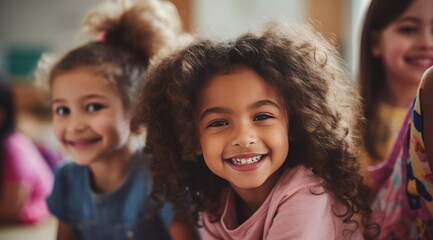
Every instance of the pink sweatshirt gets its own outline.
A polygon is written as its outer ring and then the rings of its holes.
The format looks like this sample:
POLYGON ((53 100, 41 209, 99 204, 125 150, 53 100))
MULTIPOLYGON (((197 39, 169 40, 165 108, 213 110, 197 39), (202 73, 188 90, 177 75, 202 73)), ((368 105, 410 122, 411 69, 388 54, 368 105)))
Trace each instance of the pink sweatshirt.
POLYGON ((320 179, 314 176, 311 171, 302 166, 299 166, 293 169, 286 169, 263 204, 252 216, 240 225, 238 223, 235 206, 234 193, 231 189, 224 197, 224 207, 221 219, 215 223, 211 223, 206 213, 203 214, 203 228, 200 229, 203 240, 214 239, 282 239, 286 240, 291 239, 363 239, 362 234, 360 230, 354 231, 357 227, 353 224, 344 224, 341 218, 336 217, 332 211, 335 201, 332 194, 327 192, 319 195, 315 195, 310 192, 311 189, 317 190, 316 185, 320 183, 320 179))
POLYGON ((6 159, 4 169, 3 178, 4 184, 17 183, 23 183, 30 189, 30 193, 28 199, 26 199, 19 213, 19 221, 23 223, 35 223, 47 218, 50 214, 46 204, 46 198, 52 189, 53 181, 53 174, 49 167, 33 143, 25 136, 18 133, 11 133, 6 141, 6 159))

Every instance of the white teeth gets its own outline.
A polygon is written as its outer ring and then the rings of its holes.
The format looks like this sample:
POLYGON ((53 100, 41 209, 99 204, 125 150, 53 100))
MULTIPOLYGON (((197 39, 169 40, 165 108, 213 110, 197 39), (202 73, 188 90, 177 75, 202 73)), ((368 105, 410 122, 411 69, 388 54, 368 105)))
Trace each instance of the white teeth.
POLYGON ((409 60, 414 64, 424 66, 428 66, 432 65, 433 62, 432 59, 417 58, 409 60))
POLYGON ((231 160, 233 164, 238 165, 245 165, 255 163, 259 161, 262 157, 264 155, 260 155, 249 158, 232 158, 231 160))

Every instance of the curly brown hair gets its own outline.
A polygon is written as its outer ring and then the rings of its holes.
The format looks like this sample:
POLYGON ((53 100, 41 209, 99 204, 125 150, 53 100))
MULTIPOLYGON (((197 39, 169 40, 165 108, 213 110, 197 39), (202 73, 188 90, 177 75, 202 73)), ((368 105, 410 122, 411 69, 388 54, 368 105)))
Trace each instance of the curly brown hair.
POLYGON ((367 237, 378 234, 379 227, 368 222, 371 211, 365 199, 368 191, 359 173, 356 153, 360 140, 360 99, 336 48, 308 26, 298 25, 286 25, 278 20, 270 23, 261 31, 247 33, 234 40, 222 41, 207 39, 200 39, 162 59, 150 68, 132 122, 132 130, 143 126, 147 127, 146 150, 152 153, 155 159, 152 168, 155 185, 153 195, 157 198, 164 197, 175 203, 178 208, 192 208, 195 220, 199 223, 199 211, 209 211, 218 219, 219 196, 228 183, 211 172, 196 153, 199 142, 195 118, 197 107, 197 96, 204 83, 212 76, 233 71, 240 66, 246 66, 252 69, 277 90, 284 100, 289 117, 290 149, 284 167, 289 168, 299 165, 312 169, 315 175, 323 179, 323 187, 334 195, 348 209, 342 217, 345 222, 353 222, 360 217, 361 224, 355 223, 364 229, 367 237))

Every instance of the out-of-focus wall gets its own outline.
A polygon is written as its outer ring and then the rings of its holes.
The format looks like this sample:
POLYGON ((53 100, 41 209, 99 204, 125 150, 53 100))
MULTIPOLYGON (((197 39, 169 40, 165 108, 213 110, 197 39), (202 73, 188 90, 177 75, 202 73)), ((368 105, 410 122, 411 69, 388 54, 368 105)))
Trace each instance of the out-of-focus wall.
POLYGON ((204 34, 221 37, 234 37, 248 30, 262 25, 271 19, 278 17, 285 19, 289 22, 299 23, 304 21, 306 11, 305 0, 274 0, 270 1, 258 0, 195 0, 193 6, 193 29, 204 34))
MULTIPOLYGON (((0 54, 2 57, 0 61, 0 69, 4 70, 10 70, 10 66, 6 66, 9 60, 17 60, 21 56, 25 57, 27 53, 30 58, 42 50, 50 50, 60 52, 78 44, 85 39, 85 35, 78 33, 82 19, 87 12, 93 7, 102 2, 101 0, 0 0, 0 54)), ((15 70, 21 66, 14 66, 15 70)), ((18 76, 22 78, 28 76, 18 76)))
MULTIPOLYGON (((358 29, 363 11, 369 0, 273 0, 269 1, 255 0, 171 0, 178 8, 185 25, 185 29, 189 31, 197 31, 207 34, 222 37, 232 37, 258 26, 271 19, 277 17, 285 18, 289 22, 300 22, 313 21, 317 28, 327 36, 333 36, 340 45, 343 56, 352 67, 356 64, 358 43, 358 29)), ((86 36, 79 32, 81 22, 86 13, 92 8, 105 1, 103 0, 0 0, 0 57, 0 70, 5 68, 4 57, 6 52, 12 48, 32 47, 37 50, 46 49, 61 52, 79 44, 86 40, 86 36)))
MULTIPOLYGON (((365 7, 370 0, 171 0, 177 7, 182 18, 185 30, 223 38, 236 36, 252 28, 257 27, 274 18, 278 17, 294 23, 310 22, 327 37, 331 37, 340 44, 340 50, 350 69, 354 71, 357 62, 359 29, 365 7)), ((84 16, 93 8, 106 1, 104 0, 0 0, 0 71, 4 71, 6 55, 14 50, 15 55, 25 59, 27 55, 31 57, 34 65, 39 53, 45 50, 61 53, 88 40, 90 36, 80 31, 80 27, 84 16)), ((31 113, 35 112, 42 113, 41 105, 37 98, 35 89, 31 85, 31 74, 23 76, 13 76, 20 110, 31 113), (18 81, 24 79, 27 81, 18 81)), ((24 120, 28 129, 38 129, 32 125, 29 125, 30 121, 24 120)), ((13 66, 18 67, 29 63, 25 61, 19 62, 13 66)), ((121 0, 107 0, 116 2, 121 0)))

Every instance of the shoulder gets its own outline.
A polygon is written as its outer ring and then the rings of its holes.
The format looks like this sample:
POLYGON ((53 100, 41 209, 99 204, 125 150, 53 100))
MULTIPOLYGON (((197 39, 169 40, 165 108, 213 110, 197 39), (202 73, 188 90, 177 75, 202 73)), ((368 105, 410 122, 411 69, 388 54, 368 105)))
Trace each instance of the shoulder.
POLYGON ((7 137, 6 142, 6 154, 5 169, 9 169, 6 173, 8 179, 17 179, 21 178, 32 179, 36 179, 48 177, 52 177, 52 173, 41 154, 39 152, 36 147, 30 139, 26 136, 17 132, 13 132, 7 137))
POLYGON ((12 132, 8 137, 6 141, 6 147, 9 154, 21 154, 32 153, 37 151, 36 147, 28 137, 18 132, 12 132))
POLYGON ((305 208, 310 209, 327 208, 333 203, 333 194, 324 190, 321 179, 314 175, 312 171, 302 166, 297 166, 297 167, 285 170, 271 193, 270 208, 280 212, 283 208, 288 208, 289 212, 298 211, 295 209, 303 209, 305 208))
MULTIPOLYGON (((55 176, 54 185, 50 195, 47 200, 48 207, 49 207, 51 212, 58 217, 63 213, 70 202, 75 202, 74 204, 79 202, 84 199, 88 190, 86 177, 87 172, 85 167, 80 166, 68 160, 60 164, 55 171, 55 176)), ((64 219, 63 215, 60 219, 64 219)))
POLYGON ((87 167, 82 166, 78 165, 71 160, 69 159, 59 164, 55 171, 55 181, 58 185, 59 183, 64 184, 70 184, 74 185, 77 184, 79 185, 82 180, 87 172, 87 167))
POLYGON ((268 238, 282 237, 289 239, 342 239, 346 229, 352 231, 356 239, 359 237, 360 232, 356 230, 356 226, 351 224, 343 224, 342 219, 335 215, 334 210, 340 211, 341 204, 338 203, 331 192, 327 191, 323 188, 321 179, 315 176, 312 171, 302 166, 300 166, 290 169, 288 169, 284 172, 276 186, 274 195, 269 207, 269 210, 272 216, 272 222, 269 228, 268 238), (297 222, 297 228, 287 229, 287 222, 297 222))

